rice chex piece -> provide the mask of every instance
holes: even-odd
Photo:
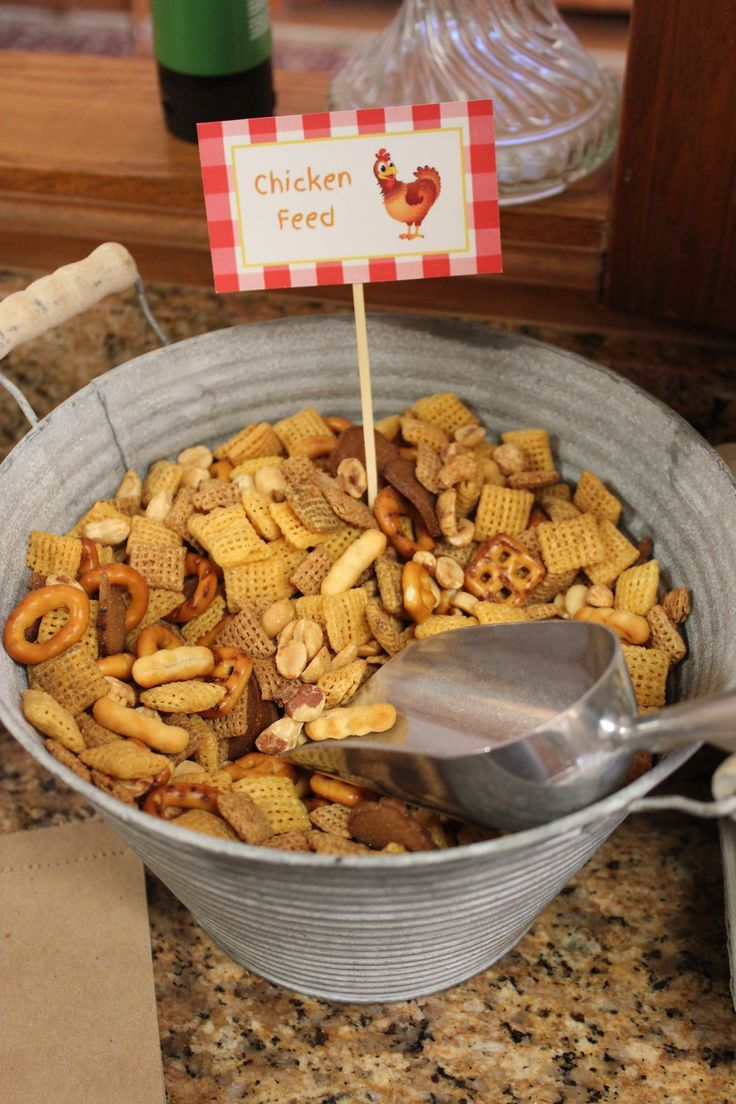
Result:
[[[277,541],[281,536],[281,531],[270,513],[271,500],[265,495],[261,493],[254,488],[250,488],[242,493],[241,500],[247,517],[260,537],[268,541]]]
[[[189,521],[189,531],[208,552],[218,565],[223,568],[235,567],[266,556],[266,546],[250,524],[241,505],[227,508],[216,508],[206,515],[193,515]]]
[[[358,659],[338,670],[328,671],[318,679],[317,685],[325,695],[325,709],[329,710],[349,702],[360,687],[368,668],[365,659]]]
[[[270,638],[263,629],[260,618],[253,604],[246,602],[232,620],[230,620],[217,637],[217,644],[236,647],[240,649],[253,658],[264,658],[274,655],[276,648],[275,641]]]
[[[311,531],[329,533],[342,528],[342,523],[332,509],[316,483],[315,477],[316,469],[308,457],[298,456],[286,460],[281,469],[286,480],[286,498],[302,525]]]
[[[287,579],[281,559],[276,557],[224,568],[224,579],[227,602],[230,612],[239,612],[251,602],[259,611],[279,598],[288,597],[293,593],[293,588]]]
[[[155,495],[164,490],[173,497],[179,488],[184,474],[184,468],[180,465],[164,459],[154,462],[150,467],[143,481],[142,494],[142,504],[145,508]]]
[[[172,547],[179,547],[182,543],[182,537],[169,526],[153,518],[141,515],[130,518],[130,530],[128,538],[128,548],[131,544],[139,542],[159,544]]]
[[[367,595],[363,588],[354,588],[340,594],[323,597],[326,626],[331,649],[336,653],[348,644],[353,643],[359,646],[368,642],[372,637],[372,632],[366,617]]]
[[[412,409],[416,417],[441,428],[451,435],[459,428],[466,426],[479,424],[479,420],[460,400],[455,393],[436,393],[421,398],[415,403]]]
[[[318,546],[301,562],[297,568],[289,577],[291,583],[304,595],[319,594],[322,581],[326,577],[333,565],[332,557],[322,546]]]
[[[185,601],[184,591],[177,592],[159,588],[149,589],[149,601],[147,610],[138,626],[126,636],[126,651],[135,651],[135,644],[142,630],[164,618]]]
[[[194,492],[192,501],[196,509],[203,512],[208,512],[218,507],[225,508],[240,504],[240,493],[236,484],[216,479],[210,479],[200,484]]]
[[[196,512],[193,500],[195,492],[194,488],[188,487],[182,487],[177,493],[172,506],[164,521],[164,525],[171,530],[182,540],[188,540],[190,536],[188,526],[189,518]]]
[[[307,595],[299,597],[295,600],[296,612],[298,618],[304,618],[316,621],[325,632],[327,627],[323,595]]]
[[[298,797],[292,781],[286,777],[272,775],[241,779],[233,784],[234,793],[246,793],[264,813],[273,833],[276,834],[311,829],[311,824],[305,807]]]
[[[33,688],[43,689],[74,716],[82,712],[100,698],[107,695],[109,686],[88,651],[78,643],[57,657],[51,659],[29,668],[29,680]]]
[[[543,508],[553,522],[563,522],[573,520],[581,515],[581,511],[572,502],[560,497],[553,497],[545,501]]]
[[[616,582],[614,607],[644,616],[654,607],[657,601],[659,582],[659,564],[655,558],[642,564],[633,566],[621,572]]]
[[[361,854],[369,855],[377,853],[365,845],[335,834],[314,830],[309,833],[309,842],[312,851],[321,854],[338,855]]]
[[[348,824],[351,810],[346,806],[334,803],[314,809],[309,815],[310,821],[318,828],[325,832],[348,839],[352,837]]]
[[[346,526],[327,536],[323,543],[323,547],[334,560],[337,560],[356,539],[361,535],[362,529],[351,525]]]
[[[552,471],[555,467],[547,431],[539,428],[508,431],[501,434],[502,443],[511,443],[523,448],[529,458],[531,471]]]
[[[666,682],[670,664],[670,658],[668,653],[659,649],[642,647],[623,643],[621,646],[626,664],[635,692],[637,704],[641,710],[650,707],[660,708],[665,704],[666,694]]]
[[[181,630],[183,638],[188,645],[194,645],[199,638],[213,629],[226,615],[227,611],[225,599],[221,596],[217,595],[207,609],[188,622],[182,625]]]
[[[270,505],[271,515],[286,539],[293,546],[300,549],[305,549],[314,547],[327,539],[328,533],[312,530],[305,526],[297,515],[289,502],[274,503]]]
[[[429,445],[420,441],[417,446],[417,456],[415,468],[415,475],[420,484],[433,494],[439,494],[443,489],[438,480],[438,474],[443,466],[443,462],[439,453]]]
[[[230,481],[236,481],[241,475],[249,475],[253,476],[255,472],[265,467],[279,467],[283,464],[285,457],[282,455],[270,455],[251,458],[244,461],[236,465],[229,474]]]
[[[57,535],[49,532],[33,530],[29,537],[26,563],[31,570],[43,575],[66,575],[75,580],[79,569],[82,552],[81,540],[73,537]]]
[[[227,458],[232,464],[237,466],[248,460],[273,455],[278,455],[282,451],[279,439],[268,422],[261,422],[246,426],[225,442],[215,448],[214,453],[215,457],[219,459]]]
[[[184,586],[186,550],[184,546],[172,547],[154,543],[136,542],[128,545],[128,564],[145,578],[148,586],[180,592]]]
[[[584,470],[580,476],[573,499],[574,505],[582,512],[591,512],[605,518],[616,525],[620,518],[622,507],[621,501],[612,494],[592,471]]]
[[[351,496],[342,489],[338,480],[333,478],[326,473],[316,470],[316,482],[334,513],[343,523],[363,529],[377,528],[377,523],[370,508],[362,501]]]
[[[121,511],[115,501],[105,500],[98,500],[93,504],[72,528],[67,532],[66,536],[81,538],[84,534],[84,529],[88,523],[111,519],[129,521],[129,517]]]
[[[238,836],[224,819],[204,810],[192,809],[186,811],[179,816],[175,818],[175,826],[184,828],[219,838],[230,840],[237,840]]]
[[[400,616],[404,613],[402,579],[403,568],[401,563],[384,554],[378,557],[374,566],[382,604],[389,614],[396,616]]]
[[[308,407],[293,415],[276,423],[273,428],[276,435],[290,456],[301,441],[314,436],[322,436],[335,437],[317,410],[313,407]]]
[[[529,621],[529,614],[525,609],[494,602],[481,601],[472,607],[472,614],[477,620],[479,624],[491,624]],[[418,629],[422,627],[418,625],[417,630],[418,636]]]
[[[199,713],[215,707],[225,696],[225,688],[221,685],[197,679],[191,679],[167,684],[142,691],[140,698],[141,704],[161,712]]]
[[[541,505],[546,508],[545,504],[548,499],[561,499],[565,501],[570,502],[572,498],[572,489],[567,483],[559,482],[548,487],[542,488],[538,495],[538,498]]]
[[[634,564],[639,557],[639,549],[629,541],[612,523],[605,519],[599,519],[599,530],[604,550],[603,557],[598,557],[583,565],[585,571],[592,583],[600,583],[608,585],[614,581],[622,571]],[[582,515],[582,518],[595,516],[593,515]]]
[[[687,646],[679,631],[671,620],[663,606],[655,604],[647,616],[651,631],[650,642],[651,646],[667,653],[672,664],[679,662],[687,656]]]
[[[96,660],[99,654],[99,645],[96,625],[99,606],[99,601],[90,598],[90,616],[88,625],[82,638],[78,641],[78,645],[88,653],[91,659]],[[42,618],[39,625],[37,637],[37,642],[45,642],[56,634],[68,620],[69,614],[68,610],[62,607],[48,612]]]
[[[555,574],[579,568],[603,559],[605,548],[596,516],[592,514],[583,514],[569,521],[541,523],[537,528],[542,557],[548,571]]]
[[[274,834],[264,812],[252,799],[246,792],[220,794],[218,798],[218,811],[243,841],[253,845],[262,844]]]
[[[275,661],[272,657],[253,657],[253,674],[258,684],[262,699],[266,701],[274,701],[277,690],[283,683],[283,677],[278,671]]]
[[[516,537],[527,528],[535,496],[527,490],[516,490],[487,483],[482,489],[475,518],[475,540],[488,540],[500,532]]]

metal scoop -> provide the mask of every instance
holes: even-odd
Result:
[[[596,623],[551,621],[486,626],[456,630],[413,643],[378,670],[356,700],[391,702],[399,714],[395,726],[386,734],[305,744],[284,755],[292,762],[499,829],[518,830],[539,825],[589,805],[621,787],[636,750],[663,752],[702,739],[732,752],[736,750],[736,692],[675,705],[648,716],[637,716],[636,699],[616,634]]]

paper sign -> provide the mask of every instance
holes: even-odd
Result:
[[[492,104],[486,100],[353,110],[198,124],[199,146],[216,291],[220,292],[460,275],[501,271],[501,259]]]

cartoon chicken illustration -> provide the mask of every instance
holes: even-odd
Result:
[[[410,240],[424,236],[420,231],[420,227],[435,202],[441,190],[441,179],[437,170],[428,166],[419,167],[414,171],[415,180],[407,184],[397,178],[397,170],[386,148],[381,148],[377,153],[373,171],[382,193],[385,210],[390,217],[406,224],[408,231],[399,235],[401,239]]]

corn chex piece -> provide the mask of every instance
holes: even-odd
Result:
[[[184,472],[183,467],[170,461],[161,459],[154,462],[150,467],[143,481],[142,494],[142,506],[146,507],[154,496],[163,490],[173,497],[179,488]]]
[[[323,546],[318,546],[303,560],[289,577],[291,583],[304,595],[314,595],[319,593],[321,584],[333,565],[333,559]]]
[[[535,496],[527,490],[516,490],[491,484],[483,486],[477,508],[475,523],[475,540],[488,540],[500,532],[516,537],[527,528]]]
[[[153,587],[149,592],[149,603],[145,614],[138,626],[126,636],[126,651],[135,651],[135,644],[142,630],[164,618],[186,600],[183,591],[177,592]]]
[[[98,747],[122,739],[120,735],[101,725],[89,714],[84,712],[77,715],[75,720],[83,738],[86,747]]]
[[[268,422],[250,424],[213,450],[217,459],[227,458],[233,465],[237,466],[248,460],[280,454],[282,450],[280,440]]]
[[[59,536],[49,532],[33,530],[29,538],[26,564],[30,569],[43,575],[66,575],[75,580],[80,565],[82,550],[81,540],[67,536]]]
[[[234,646],[244,651],[251,657],[265,658],[273,655],[276,650],[276,644],[263,629],[260,617],[254,605],[246,602],[233,619],[229,621],[217,637],[217,643],[227,646]]]
[[[310,821],[318,828],[325,832],[348,839],[353,835],[348,826],[351,810],[346,806],[334,803],[314,809],[309,815]]]
[[[253,657],[253,674],[258,684],[262,699],[266,701],[273,701],[277,690],[284,681],[283,676],[278,671],[275,661],[272,657]]]
[[[336,671],[329,671],[318,679],[317,686],[325,693],[325,709],[329,710],[348,703],[360,687],[367,670],[367,662],[363,659],[358,659]]]
[[[72,714],[47,693],[39,689],[28,689],[22,693],[22,709],[24,717],[42,734],[55,740],[70,751],[77,753],[85,749],[85,741]]]
[[[246,793],[264,813],[271,829],[274,834],[310,829],[311,824],[305,807],[298,797],[292,781],[282,776],[272,775],[241,779],[232,785],[234,793]]]
[[[415,639],[419,640],[428,638],[432,636],[479,624],[475,617],[467,617],[455,615],[432,615],[421,624],[415,627]]]
[[[480,624],[491,624],[529,621],[529,614],[525,609],[494,602],[482,601],[472,607],[472,614]]]
[[[438,480],[438,474],[443,465],[439,452],[421,440],[417,446],[417,457],[415,467],[415,475],[418,481],[432,494],[439,494],[443,489]]]
[[[273,831],[264,811],[247,793],[243,792],[221,794],[218,798],[218,811],[236,833],[240,839],[247,843],[254,845],[263,843],[273,835]]]
[[[212,630],[227,613],[225,599],[217,595],[207,609],[181,627],[182,636],[186,643],[192,645],[202,636]]]
[[[306,527],[297,515],[289,502],[274,503],[270,504],[270,512],[273,519],[289,543],[293,546],[300,549],[312,548],[326,540],[328,535],[326,532],[317,532]]]
[[[129,517],[121,511],[115,501],[105,500],[97,500],[72,528],[65,534],[69,537],[81,538],[84,534],[84,529],[88,523],[111,519],[129,521]]]
[[[370,599],[366,606],[366,618],[376,640],[390,657],[396,654],[404,647],[401,635],[403,624],[399,619],[386,611],[381,602],[375,599]]]
[[[171,764],[167,757],[157,754],[130,741],[123,739],[92,748],[81,750],[80,758],[87,766],[118,779],[131,779],[149,777],[154,777]]]
[[[264,845],[269,848],[287,851],[308,853],[312,850],[309,844],[310,831],[302,830],[298,830],[292,832],[284,833],[277,836],[272,836],[266,841]]]
[[[308,550],[297,548],[289,543],[284,537],[276,541],[271,542],[267,547],[270,553],[274,559],[278,558],[283,567],[285,576],[288,580],[292,574],[306,558],[308,554]]]
[[[362,528],[347,525],[343,528],[338,530],[334,533],[329,534],[322,545],[327,553],[332,557],[333,561],[338,559],[346,550],[363,532]]]
[[[182,540],[187,540],[190,536],[188,526],[189,518],[196,512],[193,501],[194,489],[190,487],[183,487],[178,491],[171,508],[164,521],[165,527],[171,530]]]
[[[578,568],[573,568],[566,572],[558,573],[547,572],[544,578],[531,593],[528,597],[527,606],[533,608],[534,605],[547,603],[558,594],[567,590],[574,582],[578,574]]]
[[[382,603],[387,612],[395,616],[399,616],[404,612],[402,582],[402,564],[386,555],[380,555],[375,562],[375,571]]]
[[[573,520],[581,515],[581,511],[572,502],[560,497],[553,497],[544,501],[544,507],[545,511],[554,523],[564,522]]]
[[[135,806],[137,798],[149,791],[152,787],[154,780],[141,778],[131,779],[119,779],[96,769],[91,768],[91,779],[94,785],[129,805]]]
[[[154,543],[136,541],[128,544],[128,564],[145,578],[149,586],[178,592],[182,590],[184,584],[186,551],[183,545],[175,547]]]
[[[555,465],[551,450],[547,431],[540,428],[532,428],[509,431],[501,433],[502,442],[513,444],[523,448],[529,458],[530,464],[529,471],[554,471]]]
[[[586,573],[592,583],[610,584],[617,578],[620,573],[635,563],[639,555],[639,549],[629,541],[613,524],[605,519],[600,519],[598,527],[604,550],[602,557],[598,557],[583,565]],[[583,519],[594,515],[582,515]]]
[[[224,819],[204,810],[193,809],[186,811],[179,816],[175,818],[175,826],[180,827],[211,836],[228,840],[238,840],[237,836]]]
[[[163,712],[197,713],[215,707],[225,696],[224,686],[195,679],[191,679],[162,685],[143,691],[139,697],[143,706]]]
[[[101,544],[95,541],[95,550],[96,550],[100,566],[103,566],[108,563],[114,562],[114,551],[112,546]]]
[[[221,765],[227,758],[227,748],[225,742],[219,739],[213,728],[209,728],[201,735],[194,756],[196,763],[209,773],[216,773]]]
[[[42,618],[38,628],[37,641],[44,642],[54,636],[68,620],[69,614],[67,609],[60,608],[48,612]],[[98,600],[90,599],[90,616],[87,628],[78,645],[86,651],[93,660],[97,659],[99,654],[99,646],[96,626],[99,604]]]
[[[183,538],[168,525],[153,518],[140,515],[130,518],[130,532],[128,538],[128,550],[133,543],[152,543],[172,547],[180,547]]]
[[[321,595],[308,595],[300,597],[295,600],[296,614],[298,618],[304,618],[316,621],[325,632],[327,627],[324,605],[324,599]]]
[[[100,698],[107,695],[108,685],[88,651],[78,643],[57,657],[29,668],[29,680],[33,688],[44,690],[49,694],[73,716],[82,712]]]
[[[203,512],[209,512],[217,507],[226,508],[240,504],[240,493],[236,484],[216,479],[210,479],[200,484],[194,492],[192,501],[196,509]]]
[[[586,564],[591,564],[603,558],[605,549],[596,516],[592,514],[584,514],[569,521],[542,523],[537,527],[542,557],[548,571],[555,574],[579,568]]]
[[[666,682],[670,664],[670,657],[666,652],[656,648],[647,648],[623,643],[622,648],[627,668],[635,691],[637,704],[641,710],[648,707],[660,708],[665,704],[666,692]]]
[[[239,612],[251,603],[260,609],[280,598],[290,596],[294,589],[287,579],[281,559],[276,557],[224,568],[224,579],[227,602],[230,612]]]
[[[255,457],[237,464],[229,474],[230,481],[236,481],[241,475],[249,475],[253,476],[255,472],[265,467],[279,467],[283,464],[285,457],[282,455],[270,455],[268,456]]]
[[[616,583],[614,604],[615,608],[629,611],[644,616],[649,612],[656,603],[659,584],[659,564],[655,558],[643,564],[634,566],[623,571],[618,577]]]
[[[333,437],[334,435],[316,409],[312,407],[308,407],[291,416],[276,423],[274,427],[275,434],[290,456],[301,441],[314,436],[324,436]]]
[[[91,775],[89,770],[85,765],[81,763],[77,755],[71,752],[57,741],[51,738],[47,738],[43,743],[50,754],[79,777],[88,782],[91,781]]]
[[[687,655],[687,647],[685,641],[662,605],[654,605],[647,616],[651,631],[650,642],[651,646],[667,653],[672,664],[679,662]]]
[[[216,508],[206,515],[193,515],[188,522],[190,532],[209,553],[218,565],[224,568],[235,567],[266,556],[266,546],[250,524],[241,505],[228,508]]]
[[[270,510],[270,498],[253,488],[251,488],[242,493],[242,505],[248,519],[259,536],[268,541],[277,541],[281,536],[281,530],[271,515]]]
[[[354,588],[341,594],[324,596],[324,609],[326,625],[330,646],[334,652],[338,652],[348,644],[353,643],[359,646],[368,642],[372,637],[372,632],[366,618],[367,594],[363,588]]]
[[[591,512],[607,519],[615,525],[620,519],[622,504],[605,486],[601,480],[592,472],[585,469],[580,476],[573,499],[574,505],[582,512]]]
[[[436,393],[420,398],[413,406],[413,412],[416,417],[441,428],[451,435],[459,428],[466,426],[479,424],[479,420],[460,400],[455,393]]]

